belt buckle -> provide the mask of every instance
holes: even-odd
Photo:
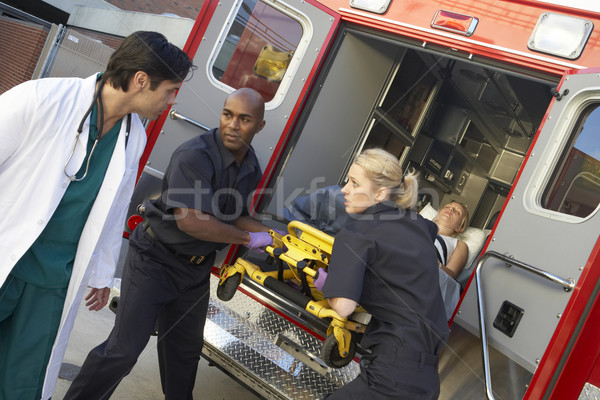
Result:
[[[191,257],[190,258],[188,262],[190,262],[189,263],[198,265],[202,263],[206,257],[204,256],[193,256]]]

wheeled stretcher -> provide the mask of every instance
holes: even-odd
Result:
[[[368,315],[357,308],[357,312],[347,318],[343,318],[330,308],[326,299],[323,299],[322,293],[314,287],[313,280],[319,268],[327,269],[334,241],[333,237],[311,226],[298,221],[293,221],[288,224],[288,234],[283,236],[274,231],[270,231],[274,244],[265,248],[271,261],[275,262],[278,270],[264,271],[255,264],[241,257],[232,265],[223,265],[220,270],[220,277],[217,295],[222,301],[228,301],[233,297],[244,275],[304,309],[319,318],[331,319],[327,331],[327,335],[321,350],[321,359],[331,368],[342,368],[354,358],[356,352],[358,336],[365,331],[366,324],[355,320],[363,321]]]

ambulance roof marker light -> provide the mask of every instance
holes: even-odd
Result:
[[[387,11],[392,0],[349,0],[350,7],[360,9],[374,13],[383,14]]]
[[[594,27],[592,21],[565,15],[548,12],[544,12],[540,17],[528,41],[528,47],[530,50],[544,53],[572,60],[579,58],[589,38]]]
[[[438,10],[435,15],[431,23],[431,27],[467,36],[472,36],[479,21],[478,18],[472,16],[456,13],[444,10]]]

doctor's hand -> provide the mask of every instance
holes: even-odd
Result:
[[[89,307],[89,311],[98,311],[102,309],[108,302],[110,293],[110,288],[107,287],[99,289],[97,288],[92,288],[89,294],[85,297],[86,303],[86,307]]]

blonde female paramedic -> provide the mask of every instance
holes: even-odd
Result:
[[[358,155],[348,172],[348,181],[343,189],[346,211],[354,217],[336,236],[323,292],[333,309],[342,316],[351,315],[358,303],[372,315],[361,343],[370,353],[363,356],[360,365],[360,373],[351,383],[324,397],[328,400],[346,399],[437,399],[439,393],[438,354],[448,336],[448,326],[441,295],[438,286],[438,264],[433,241],[437,232],[435,224],[424,219],[412,210],[416,202],[418,187],[417,176],[413,173],[404,175],[396,157],[381,149],[369,149]]]

